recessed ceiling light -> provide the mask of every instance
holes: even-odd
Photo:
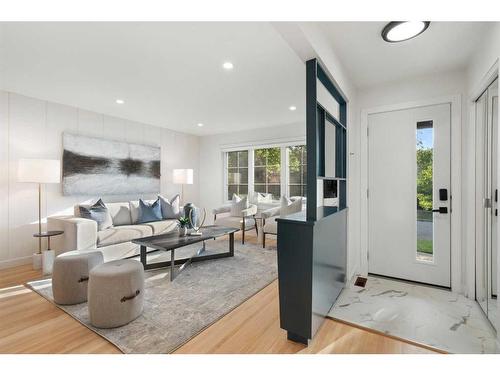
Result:
[[[419,35],[425,31],[430,25],[430,21],[394,21],[387,24],[382,31],[381,35],[384,40],[391,43],[400,42],[411,39]]]
[[[198,127],[202,127],[205,125],[202,123],[198,123],[197,125]]]
[[[297,109],[296,106],[290,106],[289,109],[291,111],[295,111]]]
[[[233,65],[231,62],[224,62],[222,66],[223,66],[224,69],[228,70],[232,70],[234,66]]]
[[[116,99],[116,101],[114,101],[118,104],[124,104],[124,100],[120,99]]]

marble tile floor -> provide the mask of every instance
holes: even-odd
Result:
[[[448,290],[383,278],[369,276],[365,288],[354,286],[354,280],[350,281],[337,300],[329,315],[334,318],[362,326],[390,335],[440,349],[450,353],[464,354],[481,353],[500,353],[499,348],[495,339],[495,331],[486,319],[479,306],[476,302]]]

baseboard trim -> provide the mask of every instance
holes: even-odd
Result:
[[[32,255],[18,258],[0,261],[0,269],[4,269],[13,267],[32,263]]]

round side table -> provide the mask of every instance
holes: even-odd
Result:
[[[53,250],[51,250],[50,245],[50,241],[51,237],[61,235],[65,232],[61,230],[56,230],[54,231],[50,231],[37,233],[33,234],[33,237],[38,238],[47,238],[47,250],[42,251],[42,269],[44,275],[48,275],[52,273],[52,269],[55,255]]]

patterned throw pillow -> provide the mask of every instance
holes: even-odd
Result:
[[[302,197],[299,198],[294,201],[291,200],[284,196],[282,196],[281,201],[280,213],[280,217],[284,217],[290,215],[294,213],[301,212],[302,210]]]
[[[98,226],[98,231],[104,230],[113,226],[112,218],[107,208],[101,198],[97,202],[90,206],[79,206],[80,217],[96,221]]]
[[[139,198],[139,216],[138,223],[145,223],[150,222],[159,221],[163,220],[162,215],[160,199],[158,199],[152,203],[146,202]]]
[[[233,197],[231,205],[230,212],[231,216],[236,216],[241,217],[242,215],[242,210],[247,209],[249,206],[248,197],[240,198],[238,195],[234,194]]]
[[[180,205],[180,197],[177,193],[170,201],[159,194],[158,196],[159,201],[160,199],[162,215],[163,219],[177,219],[181,216]]]

